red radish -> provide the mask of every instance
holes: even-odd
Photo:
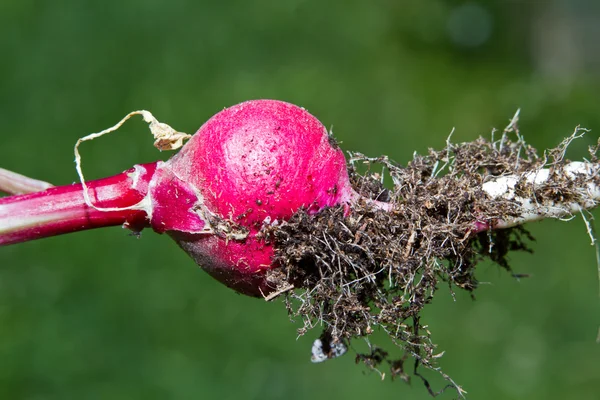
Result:
[[[0,190],[10,193],[37,192],[0,198],[0,246],[79,230],[121,224],[137,232],[148,226],[173,238],[199,265],[221,282],[243,294],[271,299],[296,285],[305,290],[298,303],[286,298],[287,311],[305,321],[301,333],[314,326],[324,326],[324,332],[312,346],[312,360],[317,363],[344,354],[351,339],[369,335],[378,327],[391,336],[393,342],[415,358],[415,370],[420,365],[438,371],[461,396],[465,391],[437,367],[438,354],[425,326],[420,321],[422,308],[431,302],[440,281],[471,291],[479,285],[474,273],[478,261],[489,258],[508,270],[507,251],[528,250],[523,230],[510,228],[542,218],[563,218],[600,205],[600,165],[594,148],[590,149],[591,162],[569,162],[563,157],[571,141],[583,135],[579,128],[556,148],[546,151],[543,160],[524,142],[517,129],[518,112],[497,142],[480,139],[471,143],[451,144],[441,151],[429,150],[429,156],[416,156],[406,167],[400,167],[383,156],[376,159],[358,156],[351,162],[382,163],[395,185],[388,204],[366,199],[366,208],[350,184],[344,156],[321,123],[305,110],[291,104],[272,100],[259,100],[242,103],[214,115],[169,161],[140,165],[110,178],[84,182],[77,145],[117,129],[130,116],[140,114],[149,122],[159,148],[177,148],[189,135],[176,132],[144,111],[133,111],[113,128],[81,138],[76,144],[76,162],[81,184],[57,187],[0,169]],[[406,359],[389,359],[386,352],[374,346],[370,354],[357,354],[357,359],[376,371],[385,360],[391,367],[391,375],[407,378],[402,366]],[[322,213],[311,219],[293,220],[275,230],[278,240],[277,259],[271,239],[262,230],[287,220],[303,208],[310,214]],[[374,197],[383,189],[373,175],[357,178],[365,192]],[[297,255],[308,253],[314,263],[309,269]],[[279,259],[283,273],[269,274]],[[434,394],[427,380],[415,372],[425,383],[430,393]],[[510,140],[509,133],[516,131],[518,142]],[[272,276],[280,287],[273,287],[267,276]],[[376,207],[393,213],[371,212]],[[344,209],[324,210],[337,205]]]
[[[258,100],[245,102],[222,111],[206,122],[176,156],[158,167],[159,178],[151,183],[152,211],[151,225],[156,231],[169,233],[186,252],[211,275],[240,292],[252,295],[259,295],[271,291],[263,279],[265,271],[272,268],[273,247],[255,236],[263,225],[287,219],[303,206],[314,213],[324,207],[350,201],[353,196],[342,151],[332,145],[325,127],[313,116],[303,109],[285,102],[270,100]],[[173,209],[183,214],[174,218]],[[172,190],[176,187],[183,195]]]
[[[166,162],[139,165],[114,177],[88,182],[89,202],[85,202],[82,184],[51,188],[42,192],[0,199],[0,245],[96,227],[122,224],[137,231],[149,225],[158,233],[167,233],[203,268],[218,280],[241,293],[257,296],[273,291],[264,278],[266,271],[272,268],[273,247],[256,236],[262,226],[288,219],[302,207],[314,214],[324,207],[349,203],[358,196],[351,188],[343,152],[333,144],[325,127],[304,109],[286,102],[271,100],[253,100],[223,110],[207,121],[176,155]]]

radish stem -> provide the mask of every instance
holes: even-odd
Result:
[[[145,212],[139,209],[132,209],[104,212],[88,206],[85,202],[81,183],[63,186],[54,187],[38,192],[0,198],[0,245],[7,245],[67,233],[107,226],[121,225],[138,232],[148,225]],[[149,181],[155,169],[155,164],[138,165],[131,169],[115,176],[87,182],[89,193],[93,204],[102,207],[128,208],[139,203],[147,194]]]

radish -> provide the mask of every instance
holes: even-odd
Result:
[[[286,220],[302,208],[313,214],[327,206],[348,205],[359,196],[351,189],[344,156],[319,120],[302,108],[289,103],[273,100],[252,100],[223,110],[208,120],[174,157],[165,162],[138,165],[116,176],[85,183],[52,188],[39,192],[0,199],[0,245],[103,226],[122,225],[137,232],[147,227],[170,236],[203,268],[215,278],[239,292],[253,296],[266,295],[274,289],[265,281],[265,272],[273,267],[273,245],[257,235],[265,225],[274,225]]]
[[[567,218],[600,205],[600,165],[597,154],[600,145],[590,148],[590,161],[569,161],[564,156],[571,142],[583,136],[586,130],[578,127],[564,142],[540,155],[525,143],[518,129],[518,111],[498,140],[478,139],[470,143],[452,144],[449,139],[444,149],[415,157],[405,168],[384,157],[370,158],[356,154],[349,163],[382,164],[394,184],[387,202],[375,201],[384,190],[380,174],[351,175],[360,194],[352,187],[344,155],[322,124],[301,107],[275,100],[253,100],[230,107],[210,118],[192,138],[158,122],[146,111],[132,112],[113,128],[81,138],[76,146],[77,169],[82,183],[57,187],[0,169],[0,190],[14,195],[0,198],[0,246],[54,235],[105,226],[121,225],[136,232],[148,227],[168,235],[213,277],[240,293],[270,300],[285,292],[286,307],[293,318],[303,321],[299,335],[318,325],[325,330],[312,346],[312,361],[319,362],[345,354],[350,339],[372,335],[375,326],[388,334],[406,353],[396,360],[377,346],[355,358],[377,372],[382,364],[389,364],[391,375],[407,380],[403,367],[406,354],[415,358],[415,372],[433,395],[428,382],[416,372],[419,365],[439,372],[463,398],[464,390],[436,366],[439,357],[427,326],[420,321],[422,309],[431,302],[441,282],[472,292],[478,286],[474,267],[486,257],[509,270],[508,251],[529,250],[523,224],[546,218]],[[141,114],[151,126],[159,148],[178,148],[186,138],[190,140],[167,162],[143,163],[115,176],[88,182],[83,177],[77,145],[116,129],[132,115]],[[593,242],[592,226],[582,213]]]
[[[165,163],[159,163],[150,191],[151,205],[147,212],[153,229],[158,232],[166,232],[201,266],[215,278],[242,293],[258,296],[272,291],[264,279],[265,271],[272,268],[273,246],[256,236],[263,226],[286,220],[302,207],[314,214],[324,207],[349,203],[355,195],[350,186],[344,155],[331,139],[323,125],[304,109],[288,103],[272,100],[257,100],[245,102],[221,111],[204,124],[176,156]]]

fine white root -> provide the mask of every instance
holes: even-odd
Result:
[[[12,195],[16,195],[32,193],[46,190],[54,186],[50,183],[28,177],[2,168],[0,168],[0,191]]]
[[[155,140],[153,145],[160,150],[175,150],[181,147],[184,141],[190,138],[191,135],[177,131],[168,125],[160,122],[148,111],[143,110],[130,112],[120,121],[112,127],[99,132],[90,134],[77,140],[74,149],[76,168],[81,183],[83,187],[83,194],[85,202],[88,206],[97,210],[106,212],[127,210],[132,209],[145,209],[145,206],[137,204],[129,207],[121,208],[106,208],[98,207],[93,204],[89,195],[89,190],[84,177],[81,165],[81,157],[79,151],[79,147],[82,142],[93,140],[111,132],[118,130],[128,119],[135,115],[141,115],[148,124],[152,134]]]
[[[497,177],[483,184],[482,189],[492,200],[502,200],[508,202],[511,206],[516,207],[516,217],[506,217],[493,223],[493,228],[507,228],[547,218],[568,219],[581,212],[596,207],[600,202],[600,187],[597,182],[600,169],[600,164],[588,162],[570,162],[561,167],[545,168],[518,176],[514,175]],[[563,189],[566,185],[572,195],[564,201],[551,200],[546,196],[538,198],[535,193],[545,189],[549,190],[560,185]]]

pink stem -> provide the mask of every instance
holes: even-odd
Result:
[[[81,183],[63,186],[53,187],[40,192],[0,198],[0,246],[83,230],[116,225],[122,225],[135,231],[139,231],[148,225],[146,212],[139,209],[132,209],[113,211],[100,211],[85,204]],[[149,182],[156,168],[156,162],[151,164],[137,165],[132,169],[111,177],[86,182],[92,204],[99,208],[128,208],[141,202],[147,194]]]

